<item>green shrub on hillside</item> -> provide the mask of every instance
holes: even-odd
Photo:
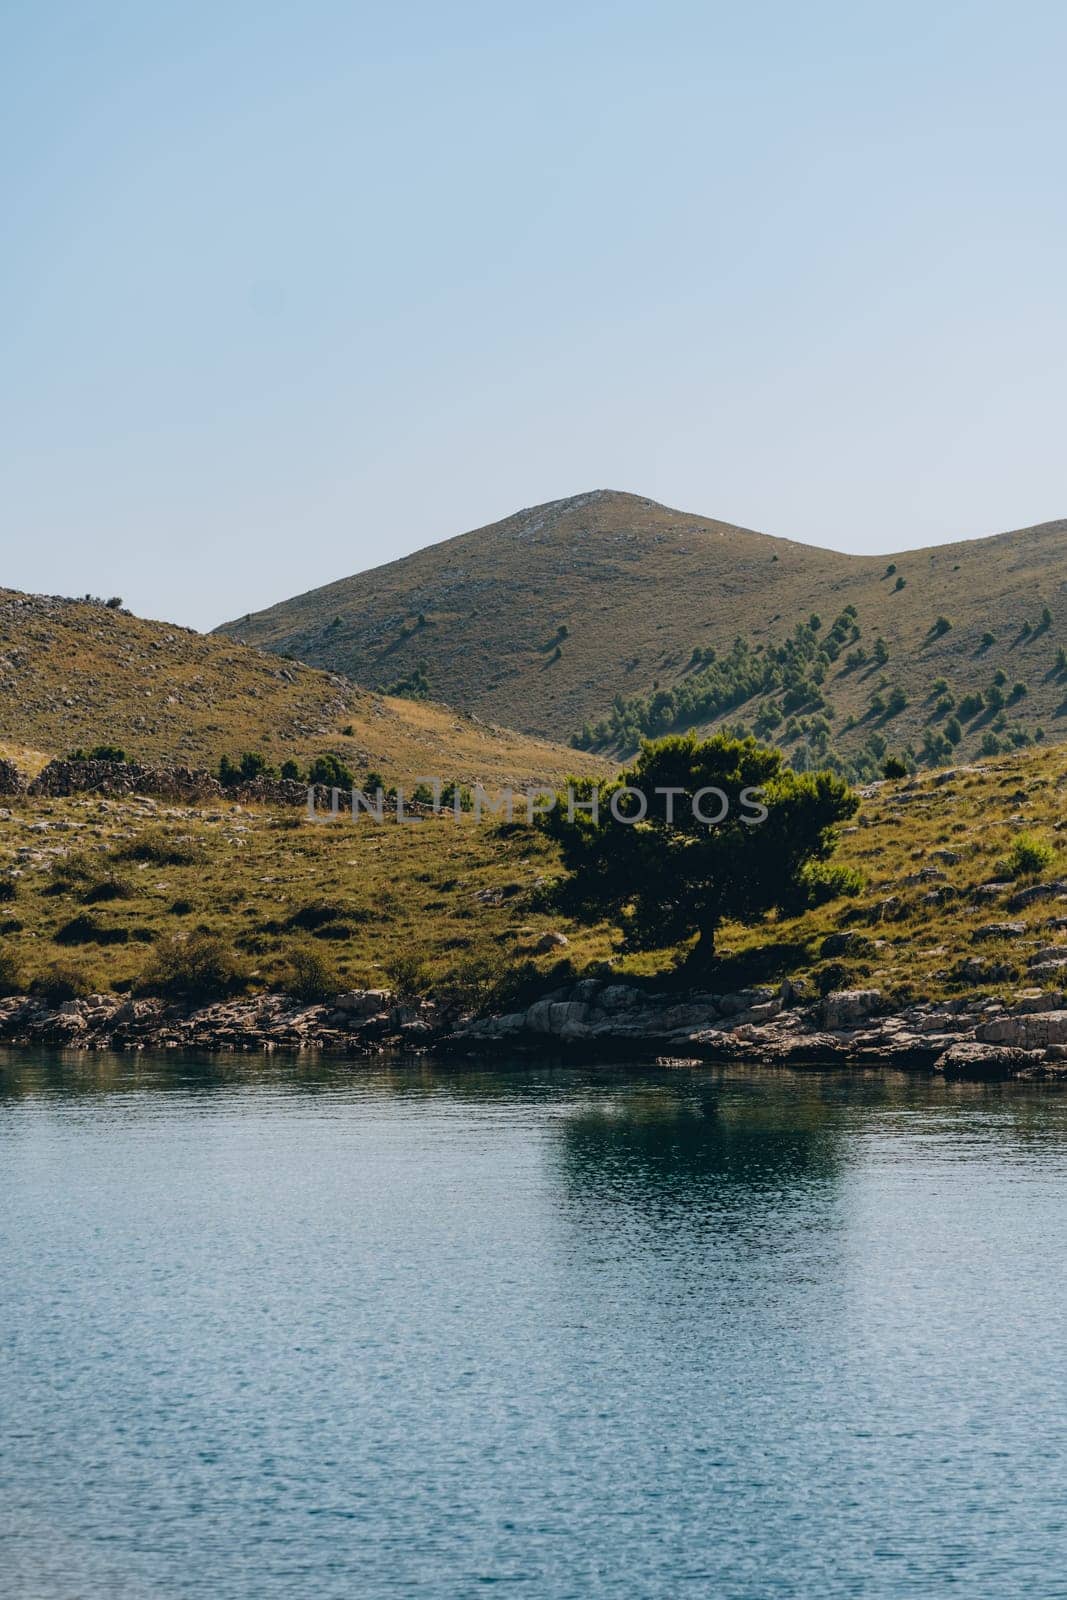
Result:
[[[1023,833],[1018,836],[1000,867],[1007,877],[1016,878],[1036,874],[1048,868],[1056,858],[1056,850],[1049,842],[1031,833]]]
[[[249,751],[242,753],[236,764],[227,754],[220,759],[217,776],[220,783],[224,789],[236,787],[243,783],[251,782],[260,777],[271,778],[277,775],[276,771],[265,756],[258,752]]]
[[[49,883],[44,892],[53,895],[85,891],[90,884],[98,880],[101,872],[102,858],[87,851],[73,851],[52,864],[49,873]]]
[[[923,756],[930,764],[936,764],[945,760],[951,755],[952,746],[946,734],[931,727],[927,727],[924,731],[923,742]]]
[[[109,743],[100,743],[87,750],[79,747],[69,752],[66,759],[72,762],[96,761],[116,763],[125,763],[127,759],[126,751],[120,746]]]
[[[21,964],[14,952],[0,947],[0,998],[21,994],[24,990],[24,976]]]
[[[851,898],[863,893],[866,880],[858,870],[827,861],[813,861],[802,869],[800,874],[805,905],[811,909],[840,898]]]
[[[327,752],[319,755],[311,762],[307,776],[308,783],[349,791],[356,786],[355,774],[343,759],[335,752]]]
[[[193,864],[201,858],[202,852],[200,845],[191,839],[172,835],[160,826],[147,830],[112,852],[112,859],[117,862],[142,862],[162,866],[183,866]],[[96,863],[91,863],[92,871],[96,871]]]
[[[280,982],[285,992],[304,1004],[326,1003],[334,998],[343,986],[334,961],[322,948],[308,940],[300,940],[292,943],[285,952]]]
[[[414,999],[428,994],[433,986],[433,980],[424,958],[415,951],[398,953],[384,964],[386,979],[401,998]]]
[[[142,992],[193,1001],[205,1001],[227,997],[244,987],[247,977],[230,945],[216,935],[201,930],[188,935],[174,934],[166,936],[156,944],[139,986]]]
[[[514,967],[500,950],[479,956],[468,956],[454,963],[442,978],[435,979],[433,989],[434,997],[463,1011],[478,1014],[504,1007],[513,1010],[512,997],[523,987],[524,981],[544,990],[544,977],[531,962]]]
[[[86,887],[81,896],[82,902],[86,904],[104,903],[133,897],[135,891],[132,883],[129,879],[113,873],[109,873]]]
[[[30,986],[30,993],[50,1005],[57,1005],[70,1000],[87,998],[98,987],[85,967],[76,963],[60,960],[49,963],[33,980]]]
[[[384,692],[388,695],[415,700],[424,700],[430,698],[431,690],[428,674],[427,662],[420,662],[410,673],[385,688]]]
[[[88,913],[80,913],[58,928],[53,936],[55,944],[68,945],[96,944],[101,945],[124,945],[130,941],[130,930],[124,926],[99,923]]]
[[[443,787],[441,794],[441,804],[443,808],[454,810],[458,809],[463,812],[469,812],[473,810],[473,796],[469,787],[448,781]]]

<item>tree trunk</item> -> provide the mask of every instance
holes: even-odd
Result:
[[[690,951],[685,962],[685,970],[698,978],[707,975],[715,964],[715,937],[716,929],[713,924],[702,929],[695,944]]]

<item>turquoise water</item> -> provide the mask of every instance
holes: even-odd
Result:
[[[1036,1596],[1067,1596],[1067,1094],[1033,1088],[955,1087],[875,1075],[361,1068],[0,1056],[0,1592],[13,1599],[471,1597],[494,1587],[547,1600],[630,1597]]]

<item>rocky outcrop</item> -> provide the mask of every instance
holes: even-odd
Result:
[[[431,1000],[405,1002],[386,990],[353,990],[313,1006],[276,993],[197,1006],[103,994],[55,1004],[24,996],[0,1000],[0,1042],[114,1050],[305,1051],[362,1057],[388,1050],[442,1050],[458,1055],[503,1054],[611,1060],[640,1058],[677,1066],[714,1062],[793,1067],[862,1066],[932,1071],[954,1079],[1067,1078],[1067,996],[1034,992],[1011,1006],[980,993],[886,1013],[877,990],[842,991],[810,1004],[792,983],[722,994],[664,992],[606,979],[585,979],[553,991],[512,1013],[472,1019]]]
[[[254,998],[221,1001],[197,1007],[178,1005],[156,998],[133,999],[105,993],[54,1004],[23,996],[0,1000],[0,1041],[22,1044],[56,1044],[95,1050],[148,1050],[177,1049],[271,1051],[276,1049],[317,1051],[358,1056],[375,1054],[385,1049],[421,1049],[438,1036],[449,1019],[432,1001],[402,1002],[394,993],[377,989],[340,994],[329,1004],[304,1004],[285,994],[266,994]]]
[[[1031,1076],[1044,1075],[1045,1059],[1042,1052],[1001,1045],[970,1041],[952,1045],[939,1059],[934,1067],[947,1078],[957,1078],[973,1080],[1000,1079],[1023,1075]]]
[[[879,1009],[881,1002],[881,992],[875,989],[839,991],[829,993],[822,1001],[822,1023],[828,1030],[838,1030],[856,1026]]]
[[[1067,1009],[1006,1015],[992,1019],[980,1025],[976,1032],[977,1039],[984,1043],[1008,1045],[1026,1049],[1042,1049],[1052,1046],[1067,1046]]]
[[[1030,885],[1012,894],[1007,903],[1009,910],[1014,911],[1026,908],[1040,901],[1067,896],[1067,880],[1057,880]]]
[[[876,989],[838,991],[813,1004],[788,980],[778,989],[759,987],[728,994],[656,992],[631,984],[602,980],[584,980],[543,996],[522,1010],[472,1021],[458,1028],[445,1043],[450,1050],[473,1054],[501,1049],[542,1055],[548,1049],[567,1056],[613,1058],[638,1056],[672,1062],[735,1061],[750,1064],[808,1066],[861,1065],[937,1071],[955,1077],[1067,1076],[1067,1042],[1060,1050],[1059,1039],[1067,1040],[1067,1011],[1059,1011],[1064,996],[1033,994],[1009,1009],[1000,1001],[980,993],[886,1013],[882,994]]]

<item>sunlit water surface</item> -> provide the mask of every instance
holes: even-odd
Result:
[[[5,1055],[0,1063],[0,1591],[12,1600],[465,1597],[495,1585],[542,1600],[661,1597],[870,1596],[1067,1596],[1067,1094],[1032,1087],[956,1088],[888,1075],[458,1069],[417,1063],[387,1068]]]

